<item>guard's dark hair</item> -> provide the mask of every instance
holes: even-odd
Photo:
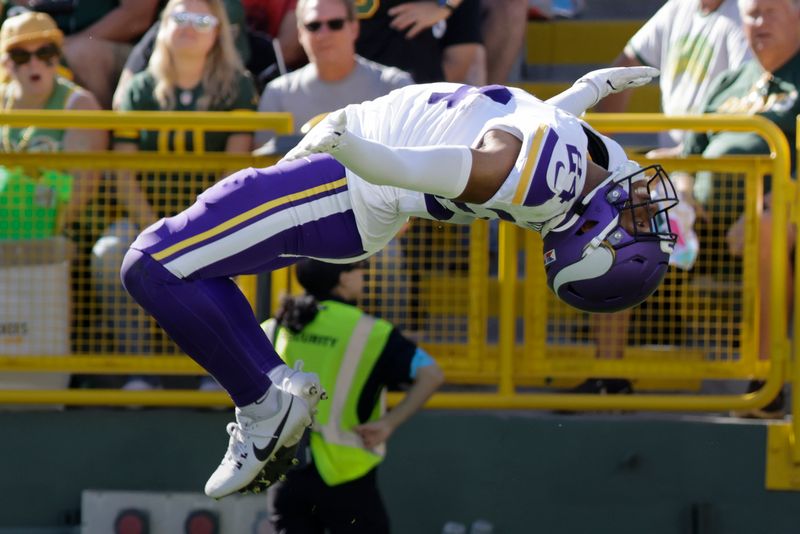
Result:
[[[343,264],[334,264],[306,258],[298,261],[295,266],[295,273],[298,281],[308,294],[312,295],[319,301],[330,299],[333,297],[332,292],[339,283],[341,273],[348,272],[360,268],[366,268],[366,262],[358,262]]]
[[[318,300],[312,295],[307,294],[299,296],[284,296],[281,300],[280,307],[276,315],[276,320],[280,327],[287,328],[294,333],[300,332],[306,326],[314,319],[319,311]]]
[[[334,299],[333,291],[339,283],[341,273],[366,267],[365,261],[346,264],[334,264],[306,258],[298,261],[295,266],[295,273],[298,281],[307,293],[301,296],[284,296],[281,300],[280,307],[276,315],[276,320],[280,326],[296,333],[300,331],[314,319],[319,311],[319,301]]]

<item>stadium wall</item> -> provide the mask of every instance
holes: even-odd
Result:
[[[394,436],[380,477],[396,534],[438,534],[447,520],[468,524],[480,518],[493,522],[496,534],[566,533],[659,534],[781,534],[797,531],[796,510],[800,509],[800,493],[764,490],[766,424],[735,419],[657,415],[552,415],[540,413],[426,411],[414,418]],[[82,489],[170,491],[201,491],[206,478],[220,460],[227,438],[223,429],[230,416],[227,412],[187,410],[115,410],[78,409],[61,412],[0,412],[0,426],[4,429],[0,447],[0,532],[52,531],[78,522]]]

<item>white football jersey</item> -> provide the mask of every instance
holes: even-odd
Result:
[[[434,83],[401,88],[375,100],[346,107],[347,127],[352,133],[388,146],[405,147],[447,145],[461,145],[475,148],[487,131],[496,129],[510,133],[522,141],[522,148],[513,169],[493,198],[482,204],[457,202],[432,195],[388,186],[372,185],[348,170],[347,175],[355,214],[366,250],[373,251],[382,248],[410,216],[414,216],[456,223],[468,223],[477,218],[506,220],[523,227],[540,230],[543,224],[563,214],[569,209],[584,186],[587,164],[587,136],[579,119],[548,104],[519,89],[500,86],[475,87],[449,83]]]

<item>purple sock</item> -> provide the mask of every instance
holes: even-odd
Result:
[[[214,377],[228,392],[237,406],[244,406],[257,400],[264,395],[270,384],[265,372],[282,362],[259,325],[245,297],[230,278],[221,277],[198,280],[187,280],[176,277],[145,253],[131,249],[124,259],[122,270],[123,284],[136,301],[156,319],[159,324],[181,348]]]

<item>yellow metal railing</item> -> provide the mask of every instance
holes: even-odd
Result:
[[[0,164],[8,168],[98,170],[112,176],[116,170],[132,170],[139,173],[170,174],[188,176],[221,177],[227,172],[251,166],[264,167],[276,162],[279,156],[254,157],[248,154],[234,155],[216,152],[205,152],[202,141],[205,132],[238,132],[268,129],[280,134],[293,133],[292,114],[239,112],[224,113],[164,112],[133,112],[129,113],[93,112],[12,111],[1,114],[0,123],[16,128],[37,127],[111,130],[120,128],[160,131],[165,139],[168,133],[192,133],[196,141],[194,151],[169,152],[162,145],[159,152],[119,153],[110,151],[87,153],[0,153]],[[121,356],[96,352],[58,356],[46,354],[4,355],[0,344],[1,371],[0,382],[5,376],[11,383],[19,373],[34,373],[141,374],[156,373],[160,375],[201,375],[206,373],[185,356],[164,355],[144,357]],[[40,391],[11,389],[0,391],[0,403],[53,404],[49,399],[56,398],[55,404],[127,404],[138,395],[114,399],[117,390],[87,390],[84,399],[77,390]],[[180,405],[205,405],[225,402],[227,396],[215,393],[199,397],[195,392],[166,391],[164,398],[169,400],[155,404]],[[250,302],[255,306],[256,296],[255,277],[239,277],[238,283]],[[36,293],[37,305],[47,307],[47,296]],[[4,288],[8,290],[10,278],[3,278]],[[106,177],[104,187],[110,187],[110,178]],[[7,302],[9,296],[20,297],[16,295],[0,295]],[[61,315],[68,315],[70,310],[60,310]],[[94,335],[95,330],[87,329],[88,335]]]
[[[497,344],[486,343],[487,311],[479,309],[488,301],[485,249],[470,250],[469,284],[484,284],[468,294],[467,335],[463,342],[448,343],[467,356],[468,367],[454,363],[450,372],[447,358],[443,361],[449,377],[463,371],[462,381],[476,374],[475,361],[499,388],[493,393],[441,393],[432,398],[430,406],[452,408],[506,408],[629,409],[709,411],[750,408],[766,404],[782,384],[787,364],[785,293],[780,282],[786,273],[785,225],[777,223],[788,219],[786,209],[778,202],[774,211],[776,245],[773,250],[773,317],[770,334],[773,358],[771,364],[758,371],[768,379],[766,385],[760,392],[739,396],[677,395],[590,396],[518,392],[516,387],[527,382],[523,377],[647,376],[653,367],[670,368],[673,378],[720,378],[744,376],[753,370],[740,365],[735,371],[722,370],[712,362],[692,362],[685,371],[685,362],[676,364],[638,360],[600,361],[591,357],[591,349],[570,347],[588,356],[565,362],[546,357],[558,344],[547,343],[541,333],[526,333],[523,345],[516,340],[517,310],[522,308],[524,325],[530,314],[542,314],[546,292],[534,291],[540,300],[532,303],[519,284],[517,268],[518,230],[501,224],[497,286],[498,331]],[[779,130],[769,121],[748,117],[706,117],[668,118],[657,115],[603,115],[589,118],[602,131],[625,132],[651,132],[667,129],[758,131],[769,143],[771,154],[767,157],[713,162],[696,158],[664,162],[667,168],[691,171],[701,169],[741,171],[772,174],[774,195],[786,198],[794,192],[788,178],[788,145]],[[203,128],[241,131],[260,128],[281,129],[280,125],[256,114],[177,114],[171,118],[168,114],[116,114],[97,112],[51,116],[46,113],[12,113],[2,120],[14,125],[37,124],[55,127],[83,127],[92,128],[127,127],[175,129],[179,126],[199,133]],[[166,374],[197,374],[200,370],[191,360],[181,357],[101,357],[86,354],[61,357],[43,356],[17,356],[0,358],[0,367],[8,371]],[[56,158],[60,165],[102,169],[115,168],[194,170],[208,167],[227,168],[265,162],[256,158],[203,154],[165,154],[132,155],[110,153],[97,155],[67,154],[51,155],[3,154],[5,164],[24,162],[43,164],[43,157]],[[226,395],[170,391],[130,392],[105,390],[63,390],[50,392],[34,391],[0,391],[0,403],[188,405],[214,404],[226,401]],[[273,276],[275,297],[288,285],[289,277],[283,271]],[[752,217],[748,225],[749,246],[757,245],[757,219]],[[485,225],[470,233],[470,243],[486,243]],[[741,350],[752,353],[757,329],[750,324],[751,338]],[[745,279],[754,279],[758,265],[745,264]],[[748,319],[756,316],[750,308],[757,305],[757,299],[745,300]],[[536,243],[528,232],[523,241],[524,249],[535,249]],[[520,370],[519,360],[523,357],[535,363]],[[485,358],[493,352],[496,364],[487,368]],[[539,263],[535,255],[530,252],[526,261]],[[745,290],[752,293],[757,288],[752,282]],[[756,214],[756,206],[749,206],[748,213]],[[422,339],[423,346],[438,347]],[[540,275],[533,282],[542,284]]]
[[[415,279],[399,280],[407,290],[390,296],[411,301],[418,314],[427,306],[436,313],[430,324],[442,321],[433,337],[417,331],[419,342],[438,358],[450,382],[495,385],[484,392],[448,392],[435,395],[427,405],[436,408],[713,411],[744,410],[763,406],[772,400],[787,378],[799,392],[800,369],[789,360],[786,278],[788,274],[787,223],[797,223],[800,210],[789,211],[785,202],[772,202],[773,242],[769,267],[758,262],[761,177],[771,175],[774,198],[796,199],[797,192],[789,176],[789,146],[779,128],[763,118],[722,116],[682,117],[631,114],[589,116],[590,123],[603,132],[655,132],[673,128],[700,131],[719,130],[757,132],[768,143],[770,155],[709,160],[696,157],[660,161],[670,171],[732,173],[744,176],[745,254],[741,264],[741,280],[711,287],[727,296],[721,299],[698,292],[694,304],[703,305],[708,320],[715,319],[713,305],[742,306],[735,326],[739,334],[725,333],[725,351],[736,345],[738,356],[711,360],[703,350],[677,345],[627,346],[622,360],[597,360],[593,342],[579,336],[567,341],[548,338],[548,327],[565,320],[580,330],[587,319],[557,303],[545,286],[541,264],[541,244],[538,236],[503,223],[498,226],[496,276],[488,273],[493,266],[490,225],[480,220],[466,234],[440,223],[425,223],[418,243],[402,242],[400,256],[423,253]],[[204,152],[202,133],[209,131],[247,131],[267,129],[286,134],[293,128],[289,114],[215,113],[12,112],[1,115],[0,121],[13,127],[35,125],[54,128],[137,129],[194,133],[195,152],[168,153],[162,145],[159,153],[28,154],[24,153],[0,154],[0,165],[167,173],[186,173],[269,165],[277,159]],[[4,373],[63,373],[105,375],[198,375],[204,373],[190,358],[180,355],[121,356],[92,351],[61,356],[48,354],[0,355],[0,379]],[[649,394],[596,396],[521,390],[549,379],[579,379],[591,376],[622,377],[634,379],[719,379],[759,377],[767,379],[762,390],[744,395]],[[124,391],[113,389],[65,389],[61,390],[0,390],[0,403],[31,404],[178,406],[205,406],[231,403],[226,393],[179,390]],[[769,433],[767,487],[779,489],[800,488],[800,417],[790,423],[771,425]],[[760,293],[758,272],[766,268],[771,269],[769,338],[771,361],[758,359]],[[290,269],[272,273],[273,310],[282,291],[296,291]],[[253,303],[255,289],[253,277],[240,283]],[[382,261],[399,265],[398,272],[407,272],[404,260],[385,256]],[[800,411],[800,395],[793,395],[792,412]],[[800,299],[800,284],[795,273],[794,300]],[[800,318],[794,314],[794,332],[800,332]],[[444,249],[453,257],[434,257]],[[393,393],[388,401],[395,403],[400,398]],[[413,325],[429,324],[417,317]],[[800,251],[795,249],[796,263],[800,262]],[[519,276],[523,262],[525,277]]]
[[[756,352],[759,333],[756,312],[758,289],[756,277],[759,269],[755,254],[745,254],[741,286],[743,314],[747,318],[738,325],[741,331],[740,338],[729,339],[730,344],[739,341],[738,357],[721,360],[709,358],[707,347],[656,345],[643,347],[627,346],[622,360],[596,359],[594,343],[552,343],[542,347],[542,341],[547,335],[545,329],[547,314],[569,308],[556,302],[552,297],[543,302],[537,296],[548,295],[541,263],[541,240],[538,235],[520,230],[524,236],[529,270],[538,273],[528,278],[524,286],[524,301],[531,304],[524,314],[525,342],[516,349],[517,376],[523,380],[541,376],[571,378],[591,376],[620,377],[646,379],[724,379],[763,376],[768,372],[769,362],[758,360]],[[678,160],[661,160],[662,165],[671,173],[682,172],[713,171],[719,173],[736,173],[744,177],[747,189],[746,199],[760,199],[759,190],[760,178],[771,172],[773,164],[771,158],[746,156],[718,159],[711,161],[698,157],[682,158]],[[745,239],[749,252],[758,248],[758,211],[756,202],[747,202],[744,207],[748,222]],[[685,282],[686,274],[673,267],[671,273]],[[727,292],[733,293],[732,283],[720,284]],[[687,292],[697,290],[694,285],[688,284],[682,291]],[[674,304],[686,307],[688,303],[680,301]]]
[[[195,142],[193,154],[206,154],[201,133],[210,132],[253,131],[265,129],[271,130],[280,135],[293,133],[293,119],[291,113],[259,113],[243,111],[222,112],[169,112],[147,111],[125,112],[93,111],[43,111],[3,111],[0,115],[3,124],[13,128],[24,128],[32,125],[43,128],[66,129],[74,128],[108,130],[153,130],[163,133],[172,132],[182,139],[185,133],[193,132]],[[161,146],[159,152],[167,153],[166,146]],[[185,153],[185,148],[171,153]],[[4,153],[3,158],[10,154]]]
[[[759,361],[757,349],[760,332],[757,311],[760,305],[758,271],[769,266],[759,265],[756,254],[759,244],[760,178],[771,174],[775,198],[795,198],[795,188],[789,177],[789,148],[784,136],[773,123],[758,117],[705,116],[701,117],[672,117],[629,115],[592,115],[589,120],[601,130],[609,132],[655,132],[673,128],[701,131],[717,130],[758,132],[767,141],[771,154],[764,156],[740,156],[717,159],[695,157],[670,159],[661,162],[669,171],[737,173],[745,176],[746,252],[742,262],[740,339],[737,358],[709,361],[702,350],[662,346],[639,348],[628,347],[623,360],[599,360],[594,358],[594,345],[548,343],[544,327],[547,323],[547,292],[541,275],[530,275],[522,286],[517,278],[517,231],[501,224],[500,261],[497,290],[499,295],[499,342],[495,345],[483,344],[484,354],[479,366],[470,359],[455,356],[464,352],[465,346],[457,343],[443,344],[422,340],[422,344],[440,359],[450,381],[498,385],[498,394],[439,394],[430,405],[451,408],[460,406],[592,409],[646,409],[710,411],[753,408],[767,403],[780,388],[785,378],[789,346],[786,334],[786,296],[783,284],[787,273],[786,224],[788,214],[784,204],[773,209],[774,225],[772,257],[770,341],[772,360]],[[599,398],[576,395],[520,394],[514,389],[538,377],[584,377],[607,376],[635,378],[710,379],[749,378],[755,376],[767,379],[765,387],[759,392],[739,396],[683,395],[657,395]],[[541,271],[539,239],[530,232],[523,232],[528,272]],[[468,291],[477,293],[491,282],[484,273],[475,277],[470,269]],[[469,309],[469,332],[485,332],[485,317],[475,318]],[[516,342],[514,324],[518,315],[520,309],[525,331],[525,343]],[[275,287],[280,292],[281,281],[290,279],[281,274]],[[472,247],[481,246],[482,240],[472,238]],[[483,230],[482,222],[473,226]]]

